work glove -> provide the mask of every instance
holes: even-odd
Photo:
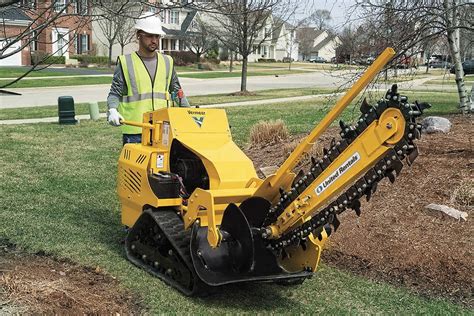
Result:
[[[120,126],[121,124],[120,120],[124,120],[121,114],[114,108],[112,108],[108,110],[108,117],[107,119],[109,124],[113,126]]]

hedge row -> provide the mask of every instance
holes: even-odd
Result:
[[[79,63],[84,64],[95,64],[104,65],[108,64],[109,60],[107,56],[101,56],[81,55],[73,55],[69,58],[78,60]],[[112,60],[112,63],[115,63],[115,60]]]
[[[34,53],[36,54],[32,54],[32,63],[35,64],[65,64],[65,56],[48,56],[48,54],[44,53]]]
[[[276,62],[276,60],[272,58],[262,58],[257,60],[259,61],[257,62],[262,63],[272,63]]]

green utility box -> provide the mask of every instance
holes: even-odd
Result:
[[[75,124],[78,122],[75,118],[75,110],[73,97],[69,96],[62,96],[58,98],[58,110],[59,124]]]

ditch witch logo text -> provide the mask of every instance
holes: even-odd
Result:
[[[196,124],[200,127],[202,126],[204,119],[206,113],[203,111],[196,111],[188,110],[188,114],[193,115],[195,115],[196,116],[192,116],[192,118]]]
[[[319,185],[316,187],[315,192],[318,196],[348,170],[353,166],[360,160],[360,156],[358,152],[356,152],[338,168],[330,175]]]

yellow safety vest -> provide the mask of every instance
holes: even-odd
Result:
[[[121,97],[118,110],[125,120],[139,122],[143,122],[143,113],[161,108],[166,107],[170,101],[169,90],[172,74],[173,64],[173,59],[169,56],[157,52],[157,67],[153,83],[143,62],[136,52],[131,54],[119,56],[119,60],[127,87],[127,94]],[[122,133],[127,134],[141,134],[141,128],[125,125],[121,125]]]

